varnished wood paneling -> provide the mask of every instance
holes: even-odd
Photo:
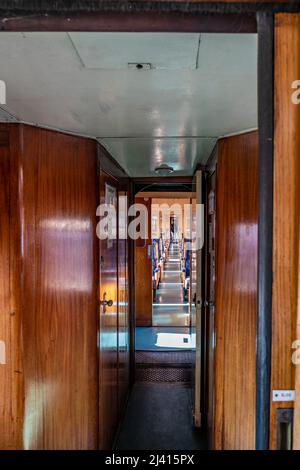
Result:
[[[214,367],[215,363],[215,351],[213,338],[215,333],[215,296],[216,268],[215,255],[216,213],[216,209],[215,205],[216,195],[216,172],[214,171],[207,179],[206,187],[205,204],[206,211],[205,220],[206,225],[205,230],[204,254],[205,258],[205,299],[213,303],[208,306],[203,308],[203,327],[205,330],[205,339],[203,365],[205,377],[204,382],[205,390],[202,402],[206,416],[207,429],[208,433],[208,445],[212,449],[214,440],[214,411],[215,401],[214,397],[215,393],[214,387],[215,387]]]
[[[105,239],[100,241],[100,299],[113,300],[113,305],[105,308],[99,307],[100,320],[99,329],[99,362],[100,366],[99,373],[99,411],[100,449],[111,449],[118,423],[118,242],[116,239],[112,240]],[[99,204],[106,204],[106,186],[107,184],[116,189],[116,208],[117,210],[118,198],[118,182],[101,170],[100,173],[100,193]]]
[[[106,184],[116,189],[117,238],[113,240],[100,240],[100,269],[99,273],[100,287],[99,291],[100,299],[113,300],[113,306],[99,307],[100,320],[99,327],[99,421],[99,448],[104,449],[110,449],[113,445],[119,421],[123,414],[129,390],[130,343],[129,338],[129,303],[128,252],[129,243],[125,231],[120,235],[121,227],[126,229],[127,209],[124,199],[128,200],[129,181],[128,177],[124,171],[101,146],[98,146],[98,160],[100,188],[99,197],[99,203],[103,204],[106,200]]]
[[[122,228],[126,228],[126,215],[124,211],[124,198],[128,199],[129,181],[127,174],[103,148],[98,145],[99,193],[99,204],[106,203],[106,184],[116,189],[117,238],[113,240],[100,240],[99,287],[99,300],[103,300],[105,294],[106,300],[113,300],[113,305],[104,309],[99,306],[99,444],[99,448],[104,449],[110,449],[113,445],[119,421],[123,414],[129,390],[130,354],[129,322],[130,318],[129,305],[130,292],[128,274],[128,253],[129,241],[125,237],[127,233],[120,234],[120,221],[122,224]]]
[[[296,450],[300,450],[300,365],[299,361],[300,355],[300,348],[297,342],[296,359],[297,363],[295,373],[295,391],[294,418],[294,426],[293,449]],[[297,289],[298,287],[297,296],[297,316],[296,337],[299,342],[300,338],[300,238],[299,236],[298,249],[298,278]]]
[[[98,271],[97,267],[96,210],[98,200],[96,158],[96,145],[93,141],[22,125],[22,172],[24,197],[22,211],[24,271],[23,297],[24,313],[23,327],[24,343],[25,400],[24,431],[24,448],[29,449],[95,449],[98,445],[98,371],[97,348],[97,289]]]
[[[14,125],[8,126],[1,123],[0,128],[0,225],[1,229],[0,236],[0,339],[1,343],[0,372],[0,382],[1,386],[0,401],[0,449],[22,449],[23,394],[22,338],[21,334],[22,314],[20,301],[21,255],[19,212],[19,186],[18,169],[19,159],[18,155],[19,133],[18,127]]]
[[[0,448],[51,449],[94,449],[111,447],[119,416],[127,397],[129,376],[128,240],[114,241],[115,260],[107,256],[99,288],[99,243],[96,236],[96,209],[100,201],[97,162],[97,145],[94,141],[24,125],[0,125],[0,160],[1,172],[0,203],[1,207],[0,270],[0,339],[6,344],[6,364],[0,364],[0,377],[4,392],[0,398],[1,422]],[[112,280],[115,291],[115,315],[99,317],[99,294],[103,288],[107,291]],[[109,158],[109,169],[120,176],[120,170]],[[122,189],[128,190],[128,178],[121,174]],[[117,185],[117,180],[107,176],[107,181]],[[106,268],[114,262],[114,271]]]
[[[120,238],[119,236],[118,243],[118,382],[119,394],[118,392],[120,414],[122,414],[123,408],[128,396],[129,388],[129,356],[130,352],[129,339],[129,299],[128,254],[128,239]],[[126,228],[126,213],[124,213],[122,208],[125,200],[128,207],[128,190],[123,191],[119,190],[119,213],[122,211],[119,219]],[[119,228],[119,235],[120,233],[120,226]]]
[[[135,304],[136,326],[152,326],[152,262],[151,257],[149,260],[148,247],[151,243],[151,198],[135,198],[135,204],[143,204],[146,206],[148,213],[148,238],[145,240],[138,240],[135,244]]]
[[[255,445],[255,406],[256,318],[257,266],[257,228],[258,224],[257,179],[258,140],[256,132],[219,140],[218,149],[216,203],[216,308],[215,399],[215,449],[253,449]]]
[[[273,237],[273,302],[272,343],[272,364],[271,385],[272,389],[294,389],[294,367],[291,360],[292,351],[291,346],[296,337],[297,284],[298,278],[298,266],[297,261],[299,230],[300,204],[300,131],[300,105],[292,104],[291,97],[293,90],[291,86],[293,81],[300,79],[300,14],[278,14],[275,21],[275,133],[274,156],[274,214]],[[292,407],[292,403],[275,403],[271,405],[270,447],[274,449],[276,445],[275,412],[277,407]]]
[[[99,165],[101,168],[101,170],[106,172],[107,174],[112,176],[120,181],[128,180],[128,176],[124,169],[121,166],[110,154],[103,146],[98,143],[98,161]]]

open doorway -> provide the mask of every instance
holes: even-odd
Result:
[[[89,151],[91,162],[89,180],[73,191],[80,195],[82,187],[91,188],[90,179],[99,190],[88,209],[88,223],[77,214],[67,227],[64,221],[59,225],[56,221],[63,207],[65,219],[73,209],[56,200],[56,189],[51,187],[46,195],[57,203],[50,223],[40,223],[39,230],[60,228],[69,248],[66,230],[92,230],[95,224],[96,203],[103,200],[119,210],[119,196],[130,191],[130,183],[136,187],[135,200],[148,208],[148,234],[135,241],[135,278],[126,275],[127,243],[122,240],[117,226],[117,242],[101,241],[99,259],[91,258],[100,272],[100,322],[94,325],[90,341],[95,350],[95,371],[99,359],[101,374],[99,382],[106,390],[97,396],[96,380],[94,385],[93,410],[100,404],[101,432],[109,438],[100,446],[107,447],[111,444],[128,392],[129,323],[128,290],[135,289],[136,352],[136,387],[139,403],[133,402],[134,413],[142,408],[144,414],[139,414],[139,425],[146,421],[148,408],[155,403],[158,418],[164,415],[172,425],[163,435],[157,428],[147,428],[147,438],[153,437],[151,448],[197,448],[206,445],[193,426],[195,384],[205,390],[205,373],[195,378],[196,352],[206,352],[205,336],[196,331],[196,304],[207,300],[196,295],[196,257],[190,246],[191,237],[175,209],[171,207],[166,224],[152,210],[152,205],[162,200],[182,206],[186,203],[193,209],[194,189],[192,179],[197,168],[208,170],[207,163],[219,138],[235,133],[241,134],[257,126],[256,92],[256,34],[212,34],[78,33],[29,33],[3,37],[2,48],[4,78],[16,95],[1,112],[8,127],[11,121],[26,128],[28,122],[39,123],[32,133],[42,134],[40,127],[50,127],[53,132],[65,135],[62,129],[79,135],[84,148],[86,138],[92,136]],[[57,78],[49,83],[42,107],[34,105],[37,93],[42,95],[44,83],[50,77],[38,74],[42,62],[57,69]],[[156,178],[156,168],[165,163],[173,168],[174,176],[161,178],[161,195],[148,178]],[[58,165],[53,165],[53,175],[50,181],[49,168],[53,160],[49,151],[49,161],[40,156],[41,163],[35,165],[45,170],[50,182],[59,181]],[[72,181],[81,174],[74,158],[76,145],[69,135],[69,159],[74,164]],[[74,270],[69,267],[70,287],[66,286],[66,273],[61,280],[64,289],[53,283],[58,292],[75,289],[72,277]],[[244,161],[245,148],[239,147],[235,170],[239,168],[238,163]],[[183,435],[174,433],[174,425],[185,428],[186,443],[182,441]],[[23,69],[28,71],[26,89],[21,78]],[[208,337],[213,352],[215,333],[214,329]],[[93,285],[93,299],[97,299],[98,287],[95,281]],[[47,134],[50,143],[58,141],[56,134]],[[134,430],[126,430],[126,438],[135,438]],[[18,62],[11,64],[9,57],[18,54]],[[135,448],[145,448],[145,441],[139,440]],[[26,181],[30,181],[29,164],[26,168]],[[48,297],[48,283],[43,283],[43,289]],[[174,409],[177,413],[177,422],[171,420]],[[249,233],[240,227],[239,237]],[[70,373],[69,390],[74,390]],[[57,255],[57,266],[61,268],[61,261]],[[123,448],[134,445],[122,442]],[[63,167],[67,175],[69,162]],[[238,92],[240,98],[238,103],[234,98]],[[59,186],[65,189],[65,178]],[[82,164],[86,165],[87,159],[82,157]],[[201,359],[205,367],[205,353]],[[251,293],[251,306],[255,294]],[[61,337],[62,347],[67,345]],[[53,54],[47,55],[50,46]],[[73,87],[68,86],[72,77]],[[121,62],[120,49],[124,55]],[[230,158],[226,163],[230,168]],[[243,93],[246,84],[247,94]]]
[[[153,374],[154,368],[144,366],[149,357],[156,363],[157,380],[169,373],[169,381],[190,381],[191,369],[187,365],[192,363],[192,352],[195,348],[195,334],[192,323],[193,298],[194,294],[191,287],[193,253],[190,246],[191,217],[191,210],[194,193],[185,191],[175,193],[165,192],[145,192],[139,191],[136,196],[138,203],[144,202],[150,211],[148,233],[152,237],[143,243],[135,243],[135,277],[144,281],[135,288],[135,304],[138,312],[141,307],[149,311],[148,319],[136,317],[136,375],[141,380],[147,380],[148,374]],[[166,365],[176,363],[178,368],[172,367],[167,370]],[[147,258],[144,263],[140,262],[142,258]],[[161,372],[157,371],[161,366]]]
[[[151,235],[150,241],[144,244],[136,243],[135,248],[136,261],[135,266],[135,275],[137,279],[143,279],[144,282],[135,289],[135,296],[137,309],[142,308],[149,312],[147,320],[137,317],[136,344],[136,350],[162,351],[185,350],[194,348],[195,338],[191,330],[192,325],[193,293],[191,288],[192,254],[190,247],[190,212],[193,196],[192,192],[182,191],[177,193],[159,192],[137,192],[136,201],[147,203],[147,209],[151,212],[148,218],[150,225],[148,230]],[[145,252],[148,259],[142,265],[140,261],[141,257],[145,257]]]
[[[147,231],[135,243],[134,261],[135,267],[135,383],[131,400],[118,445],[120,449],[149,445],[153,448],[162,449],[162,439],[175,449],[180,445],[186,448],[222,448],[216,426],[228,412],[237,417],[244,408],[251,431],[241,444],[237,434],[231,436],[230,446],[254,447],[254,429],[252,421],[255,409],[254,370],[255,352],[254,345],[256,291],[252,290],[246,296],[240,287],[242,281],[234,276],[244,277],[238,266],[251,270],[252,281],[256,282],[255,232],[257,228],[256,199],[252,201],[253,213],[248,214],[247,195],[242,191],[248,186],[255,192],[257,174],[249,162],[255,163],[257,155],[257,144],[243,137],[257,130],[257,104],[256,93],[257,67],[257,34],[225,35],[201,35],[198,60],[201,71],[197,82],[193,81],[191,93],[195,102],[202,95],[202,100],[194,115],[197,123],[194,130],[185,128],[181,136],[170,133],[162,137],[160,128],[151,145],[143,138],[136,140],[136,149],[132,139],[123,142],[127,152],[146,151],[144,159],[128,160],[135,184],[135,203],[147,209]],[[192,215],[188,229],[192,232],[193,204],[202,200],[205,206],[205,240],[202,254],[190,246],[192,237],[171,205],[190,205]],[[226,371],[233,377],[247,369],[252,383],[241,394],[248,394],[247,406],[237,401],[234,410],[227,408],[227,400],[234,391],[229,384],[222,402],[224,383],[220,383],[226,362]],[[251,343],[243,357],[249,363],[231,359],[235,347],[246,343],[246,330],[236,331],[242,307],[245,317],[249,314],[248,333]],[[222,285],[218,283],[218,297],[215,296],[216,263],[225,270],[224,279],[232,283],[222,294]],[[223,232],[221,228],[221,216],[230,212],[231,204],[235,215]],[[174,175],[162,177],[157,181],[156,170],[169,165],[174,171]],[[228,245],[234,251],[223,251],[224,266],[214,252],[224,248],[223,241],[227,235],[228,229]],[[164,219],[154,206],[164,202],[169,208],[168,216]],[[144,438],[135,438],[132,430],[138,420],[141,424],[139,436],[147,436],[151,443],[146,444]],[[181,402],[185,411],[178,423],[173,417],[174,410],[180,410]],[[194,179],[197,169],[202,172],[199,193],[197,199],[197,185]],[[160,414],[169,421],[160,423],[164,431],[156,429],[155,421]],[[244,218],[249,216],[253,227],[249,232],[243,228]],[[151,153],[151,171],[147,176],[142,173]],[[185,440],[175,430],[182,425],[186,427]],[[245,102],[243,107],[235,98],[238,88]],[[141,406],[147,418],[146,425],[137,411]],[[201,54],[207,45],[209,50],[201,65]],[[236,303],[232,307],[229,296],[236,292]],[[217,196],[210,190],[214,183],[219,187]],[[239,186],[248,170],[246,187]],[[242,90],[246,81],[249,85],[247,97]],[[180,120],[179,113],[172,114],[172,121]],[[157,109],[163,112],[164,96]],[[236,120],[234,129],[228,130],[228,125]],[[251,257],[245,256],[249,242]],[[218,221],[215,220],[217,203],[219,207]],[[149,423],[153,424],[154,433],[149,432]],[[216,241],[216,226],[219,226],[219,236]],[[234,196],[235,205],[230,201],[229,194]],[[186,178],[184,182],[178,183],[179,176]],[[173,104],[179,100],[175,94]],[[185,167],[190,157],[191,165]],[[227,175],[228,167],[233,172]]]
[[[204,430],[195,426],[195,398],[194,394],[196,351],[196,309],[195,305],[196,289],[196,251],[193,242],[193,228],[195,217],[196,188],[192,178],[184,184],[177,183],[175,191],[169,191],[168,179],[162,179],[161,183],[154,183],[144,191],[140,190],[136,192],[135,203],[140,214],[145,207],[148,225],[142,239],[135,241],[135,301],[136,311],[144,314],[136,316],[135,341],[135,383],[124,424],[118,442],[118,449],[135,448],[159,448],[163,446],[173,448],[205,449],[207,444]],[[142,424],[138,436],[135,440],[133,426],[139,419]],[[171,410],[175,411],[173,419],[169,419]],[[184,434],[175,430],[184,429]],[[149,425],[153,432],[149,433]]]

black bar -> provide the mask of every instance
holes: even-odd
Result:
[[[255,12],[244,14],[240,13],[234,14],[194,13],[175,11],[150,11],[144,10],[121,11],[69,12],[59,13],[55,12],[45,13],[24,14],[17,17],[9,15],[9,19],[2,13],[0,4],[0,31],[49,31],[61,31],[126,32],[170,32],[179,31],[184,32],[209,33],[213,32],[224,33],[256,33],[256,23]]]
[[[0,31],[84,31],[163,32],[177,31],[186,32],[203,32],[246,33],[255,32],[255,15],[259,12],[268,12],[273,14],[281,12],[300,12],[300,0],[284,0],[273,2],[269,0],[259,2],[254,0],[225,2],[201,1],[189,2],[185,0],[77,0],[66,2],[62,0],[53,2],[53,0],[25,0],[11,1],[1,0],[0,7]]]
[[[88,12],[94,13],[107,11],[128,12],[169,12],[173,11],[185,13],[191,12],[192,13],[200,12],[211,13],[238,13],[269,12],[273,13],[284,12],[294,12],[299,11],[299,0],[267,0],[263,1],[251,0],[214,1],[210,0],[201,0],[190,2],[183,0],[96,0],[57,0],[49,0],[1,0],[0,11],[7,18],[27,16],[40,13],[44,15],[52,13],[61,14],[66,14]]]
[[[256,450],[267,450],[269,446],[270,391],[271,365],[272,315],[272,241],[273,219],[273,149],[274,115],[273,105],[274,89],[274,17],[272,13],[257,13],[258,49],[258,114],[259,136],[259,200],[258,245],[258,285],[257,310],[256,394]]]

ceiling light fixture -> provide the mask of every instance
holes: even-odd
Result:
[[[166,164],[161,164],[161,165],[155,168],[155,173],[159,174],[161,176],[166,176],[174,172],[174,168]]]
[[[144,70],[148,70],[152,69],[152,67],[151,63],[144,63],[141,62],[137,63],[128,63],[128,68],[131,69]]]

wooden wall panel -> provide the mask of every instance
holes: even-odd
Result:
[[[99,315],[99,244],[96,234],[96,210],[101,198],[97,162],[116,174],[115,178],[106,177],[121,187],[124,194],[128,191],[129,181],[123,170],[102,150],[99,155],[97,142],[27,125],[0,124],[0,219],[1,225],[0,254],[0,348],[5,342],[6,356],[5,364],[0,363],[0,379],[3,392],[0,397],[0,449],[84,449],[111,448],[120,415],[126,401],[129,385],[129,329],[128,240],[114,242],[115,262],[115,313],[108,317]],[[107,288],[105,282],[111,283],[111,272],[107,271],[106,282],[102,270],[100,287]],[[111,349],[112,338],[116,342]]]
[[[27,125],[0,124],[0,219],[1,224],[0,257],[0,346],[5,343],[6,355],[5,364],[0,364],[0,380],[3,392],[0,397],[0,449],[96,449],[100,447],[111,448],[119,416],[127,397],[129,376],[128,245],[127,240],[115,244],[115,292],[116,296],[113,335],[115,339],[113,358],[110,349],[111,331],[107,319],[99,321],[99,244],[96,234],[96,210],[100,200],[97,162],[98,151],[96,142]],[[128,177],[107,154],[101,153],[100,163],[117,173],[125,192],[128,188]],[[111,377],[99,373],[103,365],[115,373],[114,390],[111,385]],[[114,398],[113,408],[108,407]]]
[[[258,217],[257,184],[258,140],[256,132],[219,140],[218,148],[216,207],[216,322],[215,385],[215,437],[214,448],[219,449],[253,449],[255,445],[255,418],[256,308],[257,276],[257,235]]]
[[[274,158],[274,215],[273,238],[273,302],[272,345],[272,366],[271,389],[294,389],[294,367],[291,360],[292,352],[291,346],[296,337],[297,283],[299,274],[297,260],[299,232],[300,204],[300,105],[293,104],[291,99],[293,91],[292,82],[300,79],[300,14],[277,14],[275,22],[275,135]],[[293,403],[271,403],[270,448],[276,448],[276,438],[275,413],[277,407],[293,407]]]
[[[22,449],[23,399],[22,337],[21,333],[22,315],[20,301],[20,286],[21,270],[19,208],[18,150],[19,136],[18,126],[0,124],[0,259],[0,347],[1,351],[0,360],[0,384],[1,388],[0,399],[0,449]]]
[[[99,334],[99,396],[100,400],[99,405],[99,445],[101,449],[111,449],[118,424],[118,315],[118,240],[100,240],[100,299],[113,300],[113,305],[105,308],[100,307],[99,311],[100,315]],[[106,204],[106,186],[107,184],[116,189],[116,207],[118,203],[118,182],[103,171],[101,169],[99,188],[100,186],[99,203]]]
[[[96,449],[98,444],[98,411],[97,308],[97,272],[96,209],[98,201],[96,158],[96,145],[93,141],[28,126],[22,126],[22,168],[24,197],[22,211],[24,271],[24,317],[23,321],[25,388],[24,443],[25,449]]]
[[[119,404],[120,414],[122,412],[128,396],[129,388],[129,356],[130,352],[129,339],[129,287],[128,250],[128,239],[119,239],[118,244],[118,349],[119,353],[118,362],[118,375],[119,397]],[[128,189],[124,191],[119,190],[119,211],[122,210],[122,203],[120,199],[126,200],[126,206],[128,206]],[[126,226],[126,218],[122,211],[120,218],[124,221],[124,226]]]
[[[298,344],[296,352],[296,359],[297,363],[295,373],[295,391],[294,418],[293,446],[293,450],[300,450],[300,361],[300,348]],[[298,249],[298,281],[297,285],[298,289],[297,296],[297,316],[296,337],[299,342],[300,336],[300,238],[299,236]]]
[[[128,256],[129,240],[125,238],[126,233],[120,234],[121,227],[126,229],[129,185],[129,179],[127,175],[102,146],[98,145],[99,193],[99,204],[108,203],[106,196],[107,185],[115,188],[115,205],[117,218],[116,229],[117,239],[111,240],[104,239],[99,241],[100,251],[99,275],[100,282],[99,291],[100,299],[113,300],[113,305],[99,308],[100,317],[99,328],[99,449],[111,449],[115,440],[117,428],[123,414],[129,391],[130,358],[129,327],[130,320],[129,307],[129,275]]]
[[[147,207],[148,213],[148,240],[140,240],[135,243],[135,303],[136,325],[139,326],[152,326],[152,261],[148,255],[148,246],[152,244],[151,235],[151,198],[135,198],[135,204],[143,204]]]
[[[213,448],[214,436],[214,406],[215,408],[214,394],[215,376],[214,378],[215,356],[215,351],[213,339],[215,331],[215,296],[216,270],[215,255],[216,213],[216,209],[215,205],[216,195],[216,171],[206,178],[206,187],[204,203],[206,211],[205,216],[205,236],[204,245],[205,267],[204,276],[205,276],[203,288],[205,299],[213,303],[203,308],[203,331],[205,330],[204,348],[203,355],[203,374],[205,374],[203,381],[204,390],[202,404],[206,415],[207,435],[209,448]]]

